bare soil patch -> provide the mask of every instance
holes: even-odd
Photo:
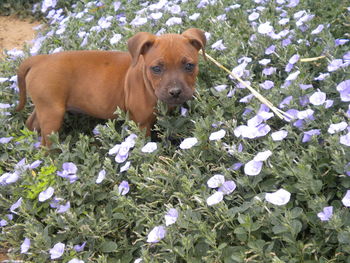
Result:
[[[21,49],[26,42],[31,40],[35,38],[36,32],[33,28],[41,23],[37,22],[32,22],[29,20],[20,20],[15,17],[11,16],[0,16],[0,58],[4,57],[4,50],[10,50],[14,48]]]

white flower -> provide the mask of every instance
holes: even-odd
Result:
[[[279,205],[279,206],[287,204],[289,202],[291,194],[287,191],[283,189],[280,189],[273,193],[266,193],[265,197],[266,201],[267,201],[275,205]]]
[[[182,24],[182,19],[178,17],[173,17],[169,18],[166,22],[167,27],[168,26],[172,26],[178,24]]]
[[[266,161],[272,154],[273,153],[269,150],[262,152],[260,152],[255,156],[253,160],[257,162],[260,161]]]
[[[198,139],[194,137],[190,137],[185,139],[181,142],[180,147],[182,149],[189,149],[191,148],[198,143]]]
[[[252,160],[245,164],[244,169],[245,174],[250,176],[254,176],[258,175],[261,171],[263,163],[262,161],[258,161]]]
[[[209,140],[219,140],[223,138],[225,136],[226,132],[226,131],[222,129],[216,132],[211,133],[210,137],[209,135]]]
[[[295,71],[297,72],[294,72],[290,74],[289,75],[286,79],[286,81],[291,81],[296,79],[300,73],[300,71]]]
[[[221,186],[225,181],[225,179],[223,175],[219,174],[216,174],[210,178],[207,182],[208,187],[213,188],[217,188]]]
[[[96,180],[96,184],[100,184],[105,178],[106,174],[106,171],[105,170],[101,170],[98,175],[97,179]]]
[[[157,148],[157,144],[154,142],[149,142],[140,150],[145,153],[150,153],[154,152]]]
[[[48,187],[46,190],[42,191],[39,195],[39,201],[42,202],[46,201],[47,199],[51,198],[54,193],[54,188],[52,187]]]
[[[222,191],[218,191],[216,192],[210,196],[208,197],[206,201],[209,206],[211,206],[217,204],[223,200],[224,193]]]
[[[166,229],[162,226],[155,226],[148,235],[147,242],[150,243],[156,243],[158,242],[165,237],[166,231]]]
[[[110,44],[113,45],[117,44],[120,40],[121,40],[122,36],[121,34],[114,34],[112,38],[110,40]]]
[[[258,28],[258,32],[261,34],[268,34],[272,32],[273,32],[273,28],[270,24],[270,22],[268,22],[260,24]]]

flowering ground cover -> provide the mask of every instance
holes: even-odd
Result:
[[[9,50],[7,59],[1,63],[0,90],[0,225],[1,229],[0,244],[8,248],[11,256],[29,262],[170,262],[348,262],[350,251],[350,78],[349,3],[344,0],[327,1],[289,0],[222,1],[210,0],[193,1],[165,0],[147,2],[133,1],[79,1],[63,9],[58,0],[45,0],[34,5],[35,12],[42,12],[48,23],[32,45],[20,50]],[[275,105],[290,115],[289,119],[281,120],[239,83],[208,61],[201,60],[196,96],[172,114],[166,114],[166,106],[159,103],[154,137],[146,138],[122,111],[118,120],[102,121],[80,115],[67,114],[62,132],[52,135],[53,151],[49,154],[40,148],[38,135],[24,128],[24,122],[32,107],[29,102],[24,112],[16,113],[14,108],[18,100],[16,69],[24,56],[78,49],[126,50],[126,40],[139,30],[158,34],[171,32],[180,33],[191,27],[197,27],[206,31],[207,43],[206,52],[254,87]]]

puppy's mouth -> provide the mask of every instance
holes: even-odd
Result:
[[[184,103],[193,97],[193,90],[191,89],[187,89],[175,87],[173,88],[163,89],[159,89],[155,91],[155,93],[158,99],[164,102],[169,105],[173,106],[180,105]]]

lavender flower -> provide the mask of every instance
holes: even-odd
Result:
[[[316,135],[320,135],[320,130],[318,129],[314,129],[304,132],[304,135],[302,141],[304,143],[310,141],[312,137]]]
[[[336,88],[337,90],[340,94],[341,100],[344,102],[349,102],[350,100],[350,79],[346,80],[345,80],[339,83]]]
[[[269,55],[275,52],[276,46],[274,45],[269,46],[265,51],[265,54],[268,55]]]
[[[13,138],[14,137],[3,137],[1,138],[0,139],[0,144],[6,144],[10,142]]]
[[[65,247],[65,244],[58,242],[60,243],[55,244],[53,248],[51,248],[49,252],[51,256],[51,259],[55,259],[59,258],[63,255]]]
[[[343,60],[341,59],[335,59],[331,61],[327,68],[329,72],[332,72],[337,70],[343,66]]]
[[[322,212],[320,212],[316,215],[320,218],[321,221],[329,221],[333,214],[333,206],[326,206],[328,207],[324,207]]]
[[[70,183],[71,183],[75,182],[78,178],[76,174],[78,169],[77,168],[75,164],[71,162],[65,162],[67,163],[63,163],[62,168],[64,170],[57,172],[57,175],[63,178],[65,178],[69,179]]]
[[[98,173],[98,176],[96,180],[96,184],[100,184],[105,178],[106,174],[106,172],[104,169],[102,170]]]
[[[120,173],[127,171],[130,167],[131,163],[132,162],[128,161],[121,167],[120,168]]]
[[[19,253],[23,254],[27,253],[30,247],[31,243],[31,242],[29,238],[25,238],[22,244],[21,245],[21,252]]]
[[[155,226],[148,235],[147,242],[150,243],[157,243],[165,237],[166,233],[166,229],[162,226]]]
[[[21,206],[23,198],[21,197],[10,207],[10,211],[13,213],[15,213],[15,210],[19,207]]]
[[[118,187],[118,193],[121,195],[126,195],[128,193],[130,189],[129,184],[128,182],[124,180],[125,181],[122,181]]]
[[[217,50],[221,51],[226,49],[226,47],[223,43],[223,40],[222,39],[215,42],[215,43],[211,45],[211,48]]]
[[[248,16],[248,19],[249,21],[253,21],[259,18],[260,14],[256,12],[254,12]]]
[[[350,130],[346,135],[340,136],[340,143],[346,146],[350,146]]]
[[[311,104],[315,105],[316,106],[323,105],[326,100],[326,93],[320,91],[316,91],[318,92],[313,93],[310,97],[309,99]]]
[[[178,24],[182,24],[182,19],[178,17],[173,17],[169,18],[166,22],[166,25],[169,26],[177,25]]]
[[[273,86],[274,88],[274,82],[273,82],[269,80],[265,80],[263,83],[259,84],[259,86],[266,90],[268,90],[272,88]]]
[[[262,72],[264,75],[269,76],[275,73],[276,72],[276,68],[274,67],[267,67],[269,68],[264,68]]]
[[[145,24],[146,22],[147,24],[147,18],[138,16],[136,16],[130,23],[131,26],[137,27]]]
[[[175,223],[177,221],[178,217],[178,212],[175,208],[171,208],[171,210],[170,208],[165,216],[166,226],[168,226]]]
[[[70,263],[84,263],[84,261],[82,260],[76,259],[78,258],[74,258],[69,261],[67,262]]]
[[[262,161],[258,161],[252,160],[250,161],[244,165],[244,172],[245,174],[250,176],[254,176],[258,175],[261,171],[262,169],[263,163]]]
[[[349,207],[350,207],[350,190],[347,190],[346,195],[343,197],[342,202],[344,206]]]
[[[74,246],[74,250],[77,252],[82,252],[83,251],[86,244],[86,242],[84,242],[80,245],[76,245]]]
[[[296,71],[296,72],[289,74],[289,75],[286,79],[286,81],[292,81],[296,79],[300,73],[300,71]]]
[[[313,35],[315,35],[320,33],[320,31],[321,33],[324,28],[324,25],[320,24],[322,25],[317,25],[319,26],[310,33]]]
[[[62,205],[58,205],[57,212],[59,214],[67,212],[70,208],[70,202],[68,201],[67,200],[66,204]]]

